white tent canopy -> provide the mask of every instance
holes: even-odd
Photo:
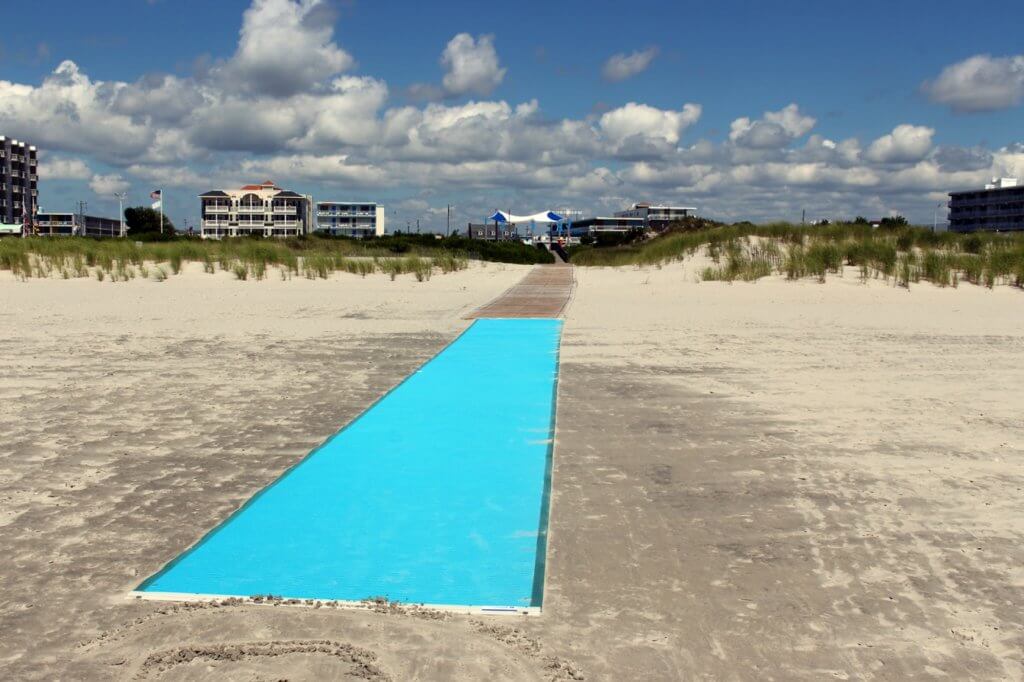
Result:
[[[493,215],[488,218],[488,221],[510,223],[514,224],[521,223],[557,223],[562,221],[563,217],[551,211],[544,211],[531,215],[523,216],[515,215],[501,211],[496,211]]]

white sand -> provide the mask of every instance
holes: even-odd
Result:
[[[886,662],[902,673],[1020,679],[1024,676],[1024,311],[1024,291],[1007,286],[988,289],[967,284],[945,289],[923,282],[906,290],[877,279],[862,284],[854,268],[824,284],[773,277],[754,283],[696,282],[704,263],[700,260],[660,268],[577,268],[578,292],[568,316],[563,351],[563,382],[575,367],[619,368],[624,377],[645,377],[652,389],[610,403],[607,421],[625,430],[645,413],[655,429],[674,435],[658,442],[649,431],[637,431],[623,454],[592,459],[652,496],[660,489],[629,463],[647,448],[664,448],[657,468],[707,458],[694,476],[729,476],[736,484],[723,488],[718,523],[713,506],[675,519],[647,510],[647,523],[678,528],[665,538],[684,536],[693,523],[710,524],[708,534],[729,537],[727,513],[734,495],[765,496],[739,517],[753,533],[732,535],[746,557],[692,588],[694,601],[656,607],[687,614],[687,629],[713,628],[709,646],[733,662],[717,668],[717,658],[697,664],[704,652],[689,639],[669,640],[664,654],[682,670],[715,669],[724,676],[750,665],[786,677],[813,677],[812,670],[857,678],[881,673]],[[769,591],[782,603],[750,620],[722,605],[742,594],[778,567],[787,567]],[[666,415],[657,396],[668,406],[675,391],[684,391],[740,427],[715,435],[715,426],[681,410]],[[589,443],[580,435],[566,438],[591,455],[603,452],[597,442],[615,442],[610,430]],[[679,548],[695,563],[712,562],[716,555],[692,541]],[[709,485],[698,477],[678,500],[700,500]],[[617,505],[647,504],[627,486],[618,489]],[[657,539],[642,557],[656,565]],[[681,567],[674,576],[684,582],[694,578]],[[562,484],[571,489],[583,476],[576,474]],[[759,647],[778,648],[778,655],[760,654]],[[614,515],[601,522],[614,529]],[[575,428],[563,418],[559,429]]]
[[[355,645],[394,679],[571,679],[580,668],[588,679],[1022,679],[1024,665],[1024,292],[1009,287],[941,289],[923,283],[908,290],[848,274],[827,282],[697,283],[698,262],[645,269],[576,269],[578,288],[568,311],[563,343],[544,615],[514,622],[249,606],[187,610],[125,600],[126,593],[411,371],[468,323],[462,316],[514,284],[530,268],[492,264],[418,283],[413,277],[334,275],[330,280],[236,281],[230,273],[204,274],[198,264],[164,282],[18,281],[0,272],[0,537],[0,669],[15,679],[91,679],[157,675],[166,660],[170,678],[319,679],[357,674],[347,658],[308,651],[309,641],[330,640],[332,651]],[[178,667],[176,651],[205,654]]]
[[[315,340],[319,334],[358,332],[361,328],[378,334],[404,331],[448,333],[469,323],[460,318],[517,282],[531,267],[472,261],[469,270],[443,275],[436,272],[428,282],[417,282],[413,275],[401,275],[393,281],[380,272],[364,278],[346,273],[334,273],[329,280],[310,280],[298,275],[282,282],[278,268],[269,267],[267,279],[239,281],[230,272],[203,273],[201,263],[187,263],[181,274],[160,282],[150,278],[116,282],[99,282],[95,278],[15,280],[9,271],[0,271],[0,316],[18,324],[18,332],[29,343],[35,333],[52,334],[49,324],[57,324],[69,334],[103,334],[115,332],[136,336],[165,335],[242,336],[265,333],[298,339]]]

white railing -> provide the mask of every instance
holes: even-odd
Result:
[[[273,228],[293,228],[299,226],[299,221],[273,221]]]
[[[273,212],[277,214],[284,214],[293,215],[297,213],[297,207],[293,206],[273,206]]]
[[[213,213],[224,214],[229,213],[230,207],[226,205],[213,205],[209,204],[202,207],[206,213]]]
[[[252,206],[240,205],[237,209],[239,213],[265,213],[266,211],[265,206]]]

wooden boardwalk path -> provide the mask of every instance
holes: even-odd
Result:
[[[565,264],[535,266],[522,280],[495,299],[468,315],[466,319],[491,318],[556,318],[561,316],[570,298],[574,284],[573,266]]]

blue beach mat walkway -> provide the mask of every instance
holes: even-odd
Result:
[[[540,607],[542,597],[548,489],[561,319],[482,319],[375,405],[258,495],[193,547],[139,587],[139,592],[242,596],[267,595],[304,599],[358,600],[377,595],[404,602],[444,605]]]

